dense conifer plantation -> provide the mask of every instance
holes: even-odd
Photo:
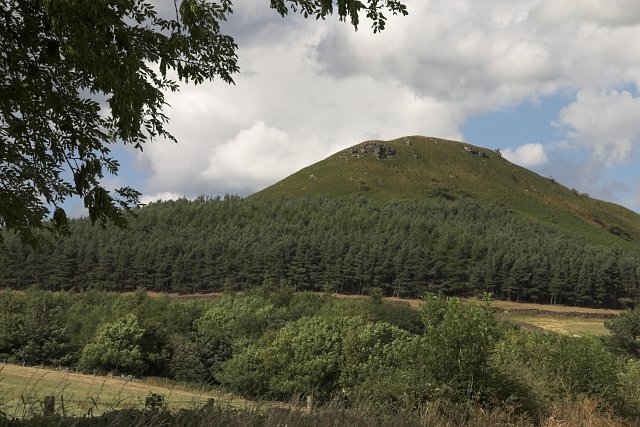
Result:
[[[379,203],[363,199],[338,200],[329,198],[243,199],[236,197],[209,199],[202,197],[193,201],[183,200],[154,203],[138,210],[126,229],[94,227],[88,220],[73,220],[71,237],[48,242],[35,249],[21,245],[15,235],[6,234],[0,255],[0,286],[21,289],[32,286],[52,290],[85,290],[90,288],[125,291],[141,288],[182,293],[244,289],[267,283],[287,282],[298,290],[333,290],[346,293],[367,293],[372,287],[381,288],[386,295],[415,296],[430,292],[462,296],[491,292],[498,298],[556,304],[617,307],[633,303],[638,297],[640,281],[640,256],[615,247],[600,246],[515,217],[503,208],[485,206],[471,200]]]

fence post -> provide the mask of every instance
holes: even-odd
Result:
[[[43,409],[43,414],[46,416],[53,415],[55,410],[55,396],[45,396],[44,400]]]
[[[312,393],[306,396],[306,406],[307,412],[311,413],[313,410],[314,402]]]

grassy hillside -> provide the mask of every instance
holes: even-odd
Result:
[[[389,141],[368,141],[337,153],[324,160],[303,169],[251,197],[272,197],[318,195],[344,198],[356,196],[364,196],[380,202],[392,200],[422,200],[436,198],[454,199],[471,198],[479,201],[502,206],[528,220],[550,226],[574,236],[583,236],[593,242],[607,245],[616,244],[624,248],[640,252],[640,215],[618,205],[590,198],[527,169],[513,164],[491,150],[454,141],[418,136],[411,136]],[[465,147],[478,152],[466,151]]]

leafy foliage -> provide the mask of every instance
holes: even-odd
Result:
[[[85,346],[79,364],[82,369],[87,370],[96,369],[103,372],[111,371],[127,373],[138,375],[143,374],[147,367],[144,362],[143,348],[145,331],[140,324],[138,318],[133,314],[129,314],[113,322],[102,325],[97,331],[95,341]]]
[[[636,418],[640,411],[640,396],[636,387],[640,370],[636,359],[615,355],[599,340],[523,330],[495,319],[490,304],[465,304],[457,299],[427,295],[419,312],[405,306],[393,306],[398,318],[410,318],[401,311],[419,313],[423,322],[422,330],[417,333],[375,319],[387,302],[340,300],[313,293],[288,293],[285,286],[271,286],[207,301],[180,301],[149,297],[142,292],[126,295],[99,293],[0,292],[0,304],[17,324],[24,323],[32,306],[37,312],[46,306],[60,331],[74,324],[76,313],[83,313],[96,326],[70,345],[64,335],[49,335],[47,347],[65,350],[35,363],[61,363],[86,369],[171,377],[176,380],[217,384],[242,395],[261,398],[296,399],[311,395],[316,402],[355,408],[368,416],[423,413],[429,411],[467,414],[470,407],[482,412],[504,407],[530,418],[534,424],[541,424],[560,406],[588,401],[593,410],[606,415],[615,412]],[[18,362],[15,352],[21,349],[19,335],[14,342],[4,322],[5,316],[0,316],[0,341],[5,357]],[[270,307],[262,313],[263,328],[237,327],[250,307],[255,310]],[[183,320],[168,333],[162,318],[185,307]],[[152,396],[148,405],[155,410],[164,403]],[[468,423],[467,415],[460,415],[455,425]],[[32,346],[34,356],[46,354]],[[228,329],[221,321],[237,325]]]
[[[74,1],[68,0],[1,0],[0,5],[0,95],[0,227],[16,230],[24,241],[34,243],[37,239],[36,230],[45,226],[63,233],[68,232],[67,215],[61,204],[72,195],[81,196],[92,222],[125,224],[124,212],[137,204],[139,193],[128,186],[109,192],[100,181],[106,173],[116,174],[120,165],[110,154],[112,144],[119,142],[141,148],[146,141],[158,138],[176,141],[166,128],[164,92],[178,90],[178,83],[171,79],[198,84],[216,78],[232,84],[232,75],[238,71],[236,44],[233,38],[221,32],[221,24],[232,12],[232,1],[183,0],[175,3],[175,16],[160,16],[152,2],[133,0]],[[396,0],[371,0],[367,2],[340,0],[335,5],[339,20],[349,20],[356,29],[362,12],[372,21],[374,33],[384,29],[386,17],[383,12],[407,14],[405,5]],[[290,10],[320,19],[334,12],[334,2],[303,0],[271,0],[271,7],[284,17]],[[52,209],[51,222],[46,224]]]
[[[632,310],[628,310],[612,320],[605,322],[605,326],[611,331],[611,335],[607,338],[607,342],[617,351],[631,355],[635,357],[640,357],[640,305]]]

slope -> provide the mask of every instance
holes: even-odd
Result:
[[[485,203],[501,206],[529,221],[548,226],[575,237],[582,236],[594,243],[609,245],[616,244],[625,249],[640,252],[640,215],[618,205],[592,198],[510,162],[492,150],[448,140],[418,136],[410,136],[388,141],[367,141],[337,153],[324,160],[307,167],[252,196],[251,198],[317,195],[344,198],[362,196],[381,202],[396,200],[462,199],[469,198]]]

